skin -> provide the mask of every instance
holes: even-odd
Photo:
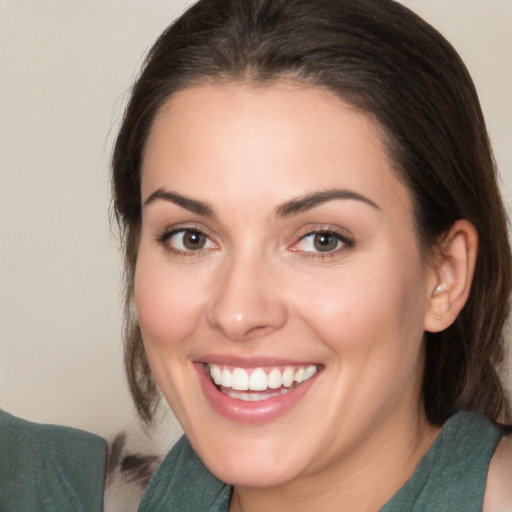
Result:
[[[476,247],[476,234],[462,221],[447,235],[446,252],[455,247],[452,257],[426,262],[417,242],[410,196],[393,169],[375,122],[327,91],[283,82],[257,88],[245,83],[193,86],[173,95],[157,116],[147,143],[142,170],[142,223],[135,277],[135,301],[148,360],[158,384],[200,458],[218,478],[235,486],[230,510],[379,510],[409,477],[439,431],[427,423],[420,399],[424,361],[423,330],[441,330],[451,323],[466,299]],[[256,358],[267,357],[317,364],[321,369],[309,384],[309,389],[291,409],[271,420],[254,424],[225,418],[212,407],[199,382],[197,363],[212,358],[239,358],[248,364]],[[283,205],[298,198],[335,189],[349,191],[352,197],[327,200],[302,211],[283,212]],[[184,228],[205,233],[203,249],[193,250],[183,246]],[[320,253],[312,242],[317,231],[333,233],[334,249]],[[207,206],[201,212],[194,204],[162,193],[178,194]]]

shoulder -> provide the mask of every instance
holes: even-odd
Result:
[[[512,511],[512,433],[502,438],[495,451],[490,463],[486,489],[484,497],[483,512],[508,512]]]
[[[79,429],[65,426],[38,423],[30,421],[17,417],[0,409],[0,435],[4,436],[27,437],[34,437],[40,439],[46,438],[51,440],[55,433],[81,442],[88,443],[105,445],[105,441],[96,435]]]
[[[43,454],[56,462],[72,465],[85,463],[89,460],[98,458],[105,461],[106,455],[106,442],[98,436],[79,429],[56,425],[36,423],[19,418],[0,410],[0,449],[3,455],[7,453],[12,457],[22,457],[27,456],[34,459]]]
[[[106,458],[106,443],[99,437],[84,431],[68,427],[40,424],[28,421],[0,411],[0,508],[9,506],[28,511],[41,509],[42,504],[76,510],[101,510]]]
[[[481,512],[490,461],[503,436],[502,429],[475,413],[460,411],[446,421],[437,437],[409,480],[382,511],[393,512],[400,510],[415,512],[437,512],[441,511],[460,512]],[[502,512],[491,508],[486,512]]]

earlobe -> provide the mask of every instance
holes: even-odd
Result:
[[[473,224],[464,219],[455,222],[447,232],[436,250],[435,261],[433,268],[433,278],[427,293],[428,302],[425,314],[424,330],[430,332],[439,332],[447,328],[453,323],[465,304],[469,295],[473,278],[476,261],[478,245],[478,234]]]

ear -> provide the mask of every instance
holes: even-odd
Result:
[[[447,328],[453,323],[465,304],[469,295],[473,278],[478,248],[478,234],[473,224],[464,219],[455,222],[447,232],[435,252],[432,273],[427,290],[427,305],[424,322],[424,330],[430,332],[439,332]]]

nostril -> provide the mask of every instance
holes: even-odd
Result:
[[[286,323],[287,315],[287,309],[282,297],[275,286],[270,286],[257,269],[238,266],[226,274],[211,297],[208,305],[205,311],[207,324],[210,328],[222,333],[225,337],[234,341],[242,341],[262,336],[281,327]]]

